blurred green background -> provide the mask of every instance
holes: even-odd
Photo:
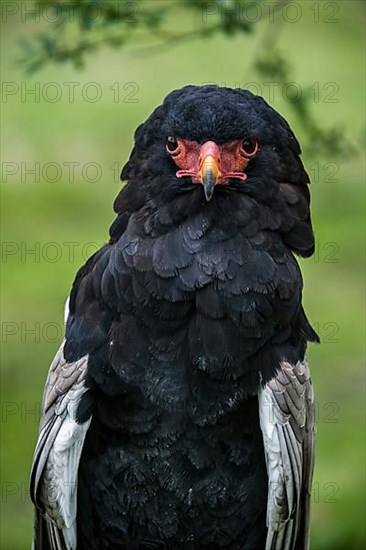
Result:
[[[263,25],[255,36],[220,37],[166,46],[154,54],[138,54],[133,47],[122,51],[103,50],[89,58],[85,70],[79,71],[68,65],[49,66],[29,77],[16,62],[19,38],[37,33],[41,24],[23,22],[15,15],[2,25],[2,181],[2,367],[1,470],[2,477],[1,550],[22,550],[31,546],[32,512],[28,491],[28,478],[37,432],[41,396],[49,364],[61,340],[63,307],[77,268],[108,238],[108,229],[113,219],[112,203],[120,187],[118,168],[125,162],[131,149],[133,132],[168,92],[188,83],[216,83],[234,87],[255,81],[267,100],[269,88],[251,74],[250,60],[260,41]],[[316,550],[363,549],[365,509],[364,366],[364,159],[361,153],[365,128],[363,59],[364,15],[363,2],[349,0],[331,3],[338,7],[337,22],[324,22],[324,3],[320,2],[320,21],[314,22],[313,2],[301,2],[302,16],[296,23],[284,22],[278,44],[294,68],[295,80],[304,89],[314,86],[320,92],[312,110],[323,127],[342,123],[345,134],[355,144],[356,154],[336,159],[303,157],[312,180],[312,210],[317,239],[316,257],[301,262],[305,280],[304,300],[307,313],[323,340],[322,346],[310,346],[309,353],[317,399],[318,440],[312,514],[312,548]],[[301,141],[302,131],[280,89],[274,88],[273,105],[288,119]],[[188,16],[185,25],[196,25]],[[178,10],[174,24],[181,24]],[[68,92],[74,87],[74,102]],[[36,176],[26,172],[35,168]],[[36,95],[24,93],[35,89]]]

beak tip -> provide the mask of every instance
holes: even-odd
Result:
[[[204,188],[205,197],[207,202],[211,201],[214,191],[214,187],[218,182],[221,175],[220,170],[220,152],[218,146],[212,142],[208,142],[202,146],[201,154],[199,178]]]
[[[213,195],[215,186],[217,183],[217,177],[211,169],[210,167],[205,173],[203,179],[203,183],[205,198],[208,203],[211,199]]]
[[[206,200],[206,202],[208,202],[212,199],[213,193],[213,189],[211,190],[206,190],[205,188],[204,192]]]

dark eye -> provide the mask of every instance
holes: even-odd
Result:
[[[257,152],[259,147],[258,146],[258,141],[254,138],[247,138],[242,142],[241,151],[243,155],[247,157],[251,157],[255,155]]]
[[[168,151],[169,152],[173,153],[174,152],[178,149],[178,143],[177,139],[173,136],[168,136],[166,142],[166,147]]]

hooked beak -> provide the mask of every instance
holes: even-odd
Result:
[[[200,183],[203,184],[205,196],[207,202],[211,200],[214,190],[215,185],[218,183],[221,177],[220,164],[220,150],[217,144],[212,141],[210,141],[203,144],[200,153],[200,167],[198,176]]]

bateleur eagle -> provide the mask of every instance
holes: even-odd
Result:
[[[314,458],[314,400],[308,365],[305,360],[306,342],[319,340],[302,310],[302,276],[294,254],[308,258],[315,249],[309,210],[309,180],[300,159],[300,147],[286,121],[261,98],[248,91],[210,86],[188,86],[170,93],[165,100],[136,131],[134,148],[120,178],[127,181],[114,203],[117,217],[111,227],[109,243],[96,252],[78,272],[70,295],[65,338],[51,366],[45,389],[41,426],[33,463],[31,492],[36,511],[34,550],[163,549],[299,550],[309,547],[309,505]]]

